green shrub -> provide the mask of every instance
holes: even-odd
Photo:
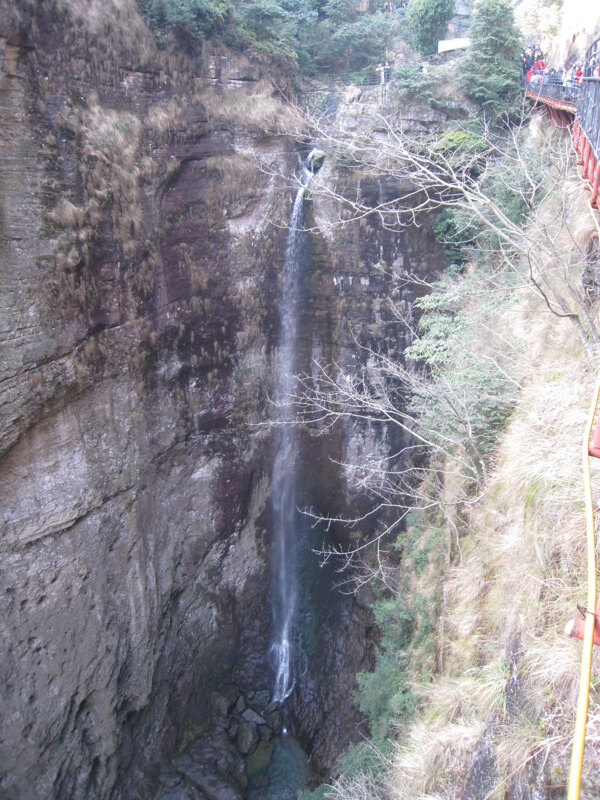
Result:
[[[438,41],[443,38],[454,9],[454,0],[410,0],[407,17],[413,36],[415,46],[421,53],[428,54],[436,52]]]
[[[471,47],[461,61],[461,67],[458,74],[460,83],[465,93],[485,111],[494,115],[512,111],[521,99],[521,74],[520,59],[521,37],[515,23],[513,4],[508,0],[478,0],[473,11],[470,28]]]
[[[398,650],[408,648],[414,629],[415,618],[412,610],[402,605],[396,596],[378,601],[373,606],[374,615],[382,634],[382,646],[386,649]]]
[[[448,436],[462,449],[471,467],[467,474],[472,481],[480,482],[485,460],[494,447],[498,434],[508,419],[516,399],[516,386],[494,361],[478,355],[473,344],[482,334],[482,324],[493,324],[493,316],[512,302],[510,276],[506,274],[504,291],[495,284],[495,292],[483,293],[488,268],[491,282],[494,265],[488,267],[485,263],[479,265],[477,274],[460,275],[456,270],[448,271],[433,285],[431,293],[417,300],[414,306],[423,312],[418,324],[419,336],[405,351],[406,360],[427,364],[431,382],[425,381],[415,389],[410,406],[431,441],[443,448]],[[472,307],[470,300],[474,293],[478,296],[477,308]]]
[[[460,265],[465,262],[464,246],[472,240],[469,235],[459,229],[459,225],[457,216],[454,210],[445,208],[442,212],[433,227],[433,230],[438,240],[442,245],[444,253],[447,259],[451,264]]]
[[[280,60],[284,60],[306,72],[311,72],[312,60],[309,49],[314,38],[317,21],[317,13],[315,3],[301,0],[247,0],[237,4],[233,13],[233,22],[228,32],[229,42],[242,48],[249,45],[254,49]]]
[[[141,11],[147,19],[152,28],[156,31],[172,30],[181,36],[197,42],[209,35],[224,24],[227,19],[231,9],[230,0],[138,0]]]
[[[394,68],[393,73],[394,80],[393,85],[395,91],[400,98],[418,98],[428,102],[433,99],[433,94],[437,81],[435,68],[424,73],[418,66],[411,64],[403,64]]]
[[[375,671],[368,673],[358,673],[357,680],[359,689],[357,698],[360,710],[368,716],[370,721],[372,737],[379,747],[392,734],[397,723],[414,713],[417,703],[417,698],[408,685],[403,667],[406,663],[406,659],[402,659],[399,652],[389,648],[379,653]]]
[[[375,66],[378,61],[384,61],[387,48],[393,36],[398,32],[399,20],[385,13],[360,13],[357,0],[327,0],[322,9],[322,19],[315,33],[315,39],[312,49],[316,65],[321,69],[329,72],[356,71]]]
[[[176,0],[138,0],[141,11],[159,38],[169,30],[192,47],[208,36],[217,36],[233,48],[243,50],[251,49],[308,74],[319,69],[334,73],[364,70],[383,60],[392,37],[398,34],[402,24],[400,16],[380,13],[360,13],[358,0],[328,0],[323,4],[316,0]]]

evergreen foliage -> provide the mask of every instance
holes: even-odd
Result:
[[[228,45],[241,50],[249,48],[307,74],[319,69],[329,72],[356,71],[370,67],[384,59],[387,45],[402,25],[399,17],[381,13],[360,12],[358,0],[276,0],[146,0],[137,0],[142,12],[159,38],[169,31],[192,49],[209,36],[218,36]]]
[[[306,72],[311,71],[312,61],[310,46],[314,38],[318,18],[315,1],[309,0],[245,0],[235,5],[232,15],[232,22],[228,31],[228,42],[241,48],[249,45],[255,50],[297,66]]]
[[[454,9],[454,0],[411,0],[408,7],[408,20],[413,36],[416,48],[424,54],[436,53],[438,41],[443,38]]]
[[[515,23],[513,5],[509,0],[478,0],[472,15],[470,30],[471,46],[462,60],[460,76],[460,82],[465,93],[486,112],[496,114],[512,110],[520,98],[521,69],[520,64],[521,38]]]
[[[542,164],[527,138],[515,132],[515,137],[521,156],[527,164],[527,171],[520,168],[514,142],[508,141],[501,145],[508,158],[488,158],[485,141],[475,134],[461,129],[447,131],[439,140],[440,149],[446,158],[452,158],[455,164],[460,159],[470,159],[470,176],[477,180],[485,196],[489,197],[511,223],[522,225],[545,193],[551,191],[551,186]],[[444,208],[434,226],[434,231],[443,248],[449,263],[460,266],[472,255],[471,249],[476,246],[481,250],[491,250],[499,245],[498,236],[489,229],[482,229],[471,213],[455,208]],[[481,153],[487,163],[485,170],[472,156]],[[502,224],[498,219],[498,227],[503,228]]]
[[[481,334],[482,324],[512,302],[511,286],[479,298],[475,307],[470,302],[470,298],[479,293],[486,281],[482,274],[486,268],[481,266],[479,275],[463,274],[452,268],[434,285],[431,293],[416,301],[415,306],[423,312],[418,326],[419,336],[405,352],[407,360],[426,364],[431,374],[431,383],[415,391],[410,404],[421,426],[430,431],[430,438],[442,446],[448,437],[461,443],[476,471],[471,477],[479,481],[483,479],[486,461],[516,402],[516,387],[498,368],[494,362],[478,354],[476,344]]]
[[[433,91],[436,85],[436,76],[435,71],[424,72],[416,65],[410,64],[402,64],[394,68],[393,74],[394,78],[394,89],[396,93],[401,99],[418,97],[419,100],[429,102],[433,97]]]
[[[316,34],[314,54],[316,63],[322,69],[329,72],[359,70],[384,59],[386,46],[391,34],[389,15],[379,14],[359,13],[357,0],[327,0],[323,8],[323,17]]]
[[[433,228],[435,234],[438,240],[442,245],[446,257],[450,264],[462,265],[465,259],[462,248],[465,240],[459,229],[456,212],[449,209],[444,209],[441,213]]]
[[[138,0],[141,11],[155,31],[173,31],[179,36],[192,41],[199,42],[206,36],[212,33],[223,25],[228,17],[230,10],[229,0]]]

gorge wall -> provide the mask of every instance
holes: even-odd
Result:
[[[208,730],[215,715],[214,691],[233,684],[246,695],[272,686],[266,658],[270,625],[268,593],[271,427],[254,424],[267,421],[279,319],[277,303],[293,190],[286,179],[297,169],[299,149],[290,133],[302,133],[302,121],[285,103],[269,79],[268,67],[216,49],[195,61],[168,49],[158,51],[132,0],[90,3],[49,0],[0,7],[0,239],[1,389],[0,412],[0,661],[1,667],[0,788],[6,798],[146,798],[154,795],[161,758]],[[384,347],[402,347],[404,333],[386,325],[387,278],[375,263],[429,273],[439,268],[440,253],[427,226],[397,238],[371,224],[327,231],[325,206],[316,213],[324,232],[310,236],[310,257],[303,281],[302,364],[318,356],[343,362],[353,357],[352,332]],[[303,569],[314,611],[303,613],[313,641],[307,676],[290,703],[294,723],[318,770],[327,771],[361,719],[351,700],[355,672],[373,665],[372,617],[360,600],[339,600],[334,614],[318,599],[331,587],[312,577],[309,555]],[[302,440],[306,475],[303,500],[334,513],[352,507],[344,477],[330,461],[364,445],[369,431],[350,428],[327,439]]]

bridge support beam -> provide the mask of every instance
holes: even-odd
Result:
[[[591,180],[592,188],[592,194],[590,200],[591,204],[597,206],[595,207],[600,208],[599,194],[600,184],[600,161],[599,159],[595,166],[595,171],[593,175]]]
[[[590,156],[592,153],[591,145],[588,139],[585,137],[585,142],[583,150],[583,168],[582,175],[584,179],[589,177],[588,170],[590,163]]]

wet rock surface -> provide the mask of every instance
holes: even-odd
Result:
[[[249,710],[254,717],[262,719],[258,712],[268,713],[278,723],[279,718],[274,715],[274,705],[270,703],[270,693],[267,689],[252,693],[246,698],[234,685],[230,684],[220,691],[214,693],[211,699],[211,705],[216,714],[208,731],[190,743],[183,752],[171,759],[170,769],[161,773],[160,782],[171,791],[201,790],[209,800],[238,800],[248,788],[268,784],[266,774],[275,748],[271,740],[278,731],[263,721],[259,729],[255,721],[247,719]],[[252,703],[257,711],[245,707]]]
[[[186,786],[184,787],[176,787],[159,794],[156,800],[206,800],[206,796],[193,786]]]
[[[0,12],[0,108],[4,125],[0,149],[0,506],[0,707],[0,794],[8,799],[145,800],[158,794],[171,798],[236,798],[247,789],[247,761],[260,749],[262,764],[284,724],[282,710],[269,704],[269,519],[270,429],[246,424],[267,419],[273,355],[280,325],[277,302],[286,237],[285,225],[293,198],[287,183],[256,168],[256,156],[287,176],[297,167],[297,149],[279,132],[297,128],[262,67],[230,54],[210,54],[201,67],[176,52],[159,52],[133,1],[98,3],[96,15],[82,15],[77,3],[46,2]],[[352,357],[352,334],[390,349],[401,347],[403,337],[386,326],[386,281],[373,266],[381,259],[413,271],[436,269],[428,226],[397,241],[374,226],[344,231],[338,244],[325,223],[339,212],[313,202],[322,233],[310,238],[310,263],[302,284],[302,364],[319,356],[345,363]],[[371,618],[364,606],[348,601],[330,618],[302,620],[309,670],[289,701],[288,720],[321,771],[326,771],[361,721],[351,701],[355,671],[372,665]],[[349,486],[333,464],[364,446],[389,447],[350,427],[328,440],[303,443],[304,499],[330,511]],[[330,607],[323,587],[306,597]],[[305,564],[307,588],[319,566]]]

